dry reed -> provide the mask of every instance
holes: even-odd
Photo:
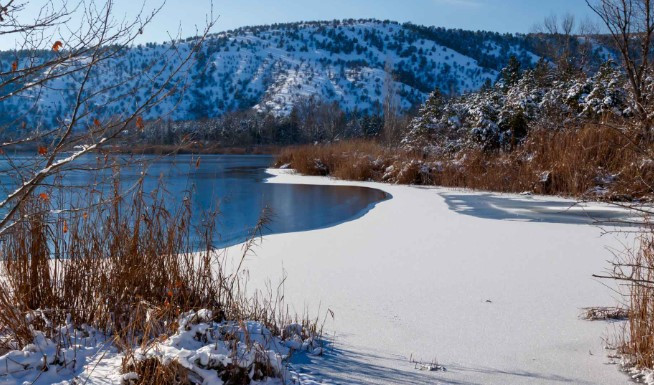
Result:
[[[487,151],[476,148],[465,148],[456,152],[433,155],[407,151],[400,148],[390,148],[374,141],[347,141],[324,145],[314,145],[291,147],[281,151],[276,160],[276,166],[288,165],[300,173],[310,175],[329,175],[341,179],[378,181],[405,184],[424,184],[518,193],[528,192],[611,200],[628,200],[653,196],[654,167],[628,133],[606,125],[588,124],[580,128],[563,130],[534,129],[524,142],[511,151]]]
[[[133,359],[136,348],[144,349],[178,332],[180,314],[207,309],[213,316],[212,322],[233,321],[259,321],[279,337],[284,325],[292,321],[283,303],[283,285],[275,292],[247,295],[241,272],[246,254],[255,245],[269,217],[264,211],[234,268],[227,270],[226,255],[214,249],[216,213],[206,213],[202,220],[192,222],[191,200],[186,196],[176,208],[170,210],[166,204],[167,195],[161,186],[148,193],[144,191],[142,180],[127,194],[120,190],[118,174],[109,192],[89,190],[84,200],[109,204],[86,205],[84,210],[52,211],[49,202],[55,191],[45,189],[38,191],[21,206],[19,220],[0,242],[0,350],[21,349],[32,343],[37,332],[66,346],[60,331],[62,326],[91,327],[111,337],[112,344],[125,352],[123,372],[139,374],[130,384],[181,384],[194,383],[182,367],[174,363],[165,365],[150,359],[138,361]],[[226,384],[243,377],[242,368],[224,371]],[[272,375],[272,370],[259,362],[257,370],[265,375]],[[305,319],[301,323],[309,330],[318,330],[311,320]],[[62,202],[71,199],[59,197]]]
[[[627,331],[628,335],[620,351],[627,356],[630,364],[637,368],[654,368],[654,232],[640,236],[640,249],[635,253],[627,253],[628,258],[616,264],[614,270],[616,278],[623,282],[627,282],[627,290],[630,306]]]

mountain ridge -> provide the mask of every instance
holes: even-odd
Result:
[[[148,119],[193,120],[218,117],[230,111],[250,109],[279,116],[288,115],[298,103],[311,98],[336,104],[347,113],[355,112],[379,114],[387,94],[392,94],[399,109],[406,111],[418,108],[434,89],[452,95],[475,91],[497,79],[500,70],[513,55],[525,66],[534,65],[541,56],[533,52],[528,35],[501,34],[487,31],[469,31],[370,19],[340,20],[289,23],[246,27],[208,35],[193,64],[185,66],[185,93],[173,101],[165,101],[144,115]],[[152,70],[165,72],[168,58],[175,65],[177,58],[166,56],[167,49],[176,43],[182,52],[187,52],[194,38],[188,38],[171,43],[147,43],[129,48],[122,56],[103,63],[91,78],[90,89],[124,81],[123,89],[141,89],[132,96],[115,100],[103,106],[102,115],[109,116],[124,113],[147,96],[148,84],[125,81],[150,65]],[[38,121],[28,123],[35,125],[52,125],[66,118],[68,109],[74,98],[74,78],[60,79],[44,88],[36,90],[29,97],[0,104],[0,113],[35,111]],[[0,64],[4,69],[12,66],[17,53],[4,51],[0,55]],[[37,96],[41,99],[34,105],[29,105]]]

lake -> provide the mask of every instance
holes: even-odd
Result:
[[[221,213],[218,219],[218,235],[215,241],[218,246],[228,246],[244,241],[266,207],[270,209],[273,218],[263,233],[268,234],[301,231],[323,228],[354,219],[364,214],[377,203],[389,198],[385,192],[366,187],[278,184],[264,183],[269,176],[265,171],[273,163],[273,157],[264,155],[202,155],[197,163],[198,156],[189,155],[165,156],[142,156],[122,167],[120,173],[121,184],[126,188],[139,178],[147,165],[147,172],[143,183],[146,192],[157,187],[160,179],[169,194],[168,204],[172,206],[181,202],[183,196],[190,195],[193,211],[197,218],[202,211],[218,208]],[[89,183],[90,176],[88,171],[67,171],[64,184],[83,186]],[[11,182],[6,174],[0,178],[5,193],[11,190],[8,186]],[[91,155],[82,159],[82,163],[96,164],[98,155]],[[110,174],[109,170],[95,171],[96,176],[101,173]]]
[[[175,157],[160,159],[152,164],[150,171],[153,186],[160,174],[167,183],[167,188],[172,194],[181,193],[193,186],[192,203],[194,210],[207,210],[217,206],[222,214],[219,219],[220,246],[224,246],[244,241],[249,231],[257,222],[264,207],[268,207],[272,214],[272,219],[264,233],[269,234],[310,230],[326,227],[350,220],[364,214],[377,203],[388,198],[384,191],[364,187],[280,184],[264,183],[269,176],[265,171],[273,163],[272,156],[224,155],[201,156],[198,168],[190,155],[179,155]]]

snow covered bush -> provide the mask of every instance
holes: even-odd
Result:
[[[445,99],[439,90],[435,90],[430,95],[426,102],[421,108],[417,117],[412,121],[408,132],[402,140],[402,143],[406,146],[413,149],[422,149],[428,146],[432,143],[436,141],[438,134],[447,127],[447,122],[441,121],[448,118],[444,113]]]
[[[240,322],[229,321],[215,322],[209,310],[187,312],[179,317],[177,333],[164,341],[136,350],[124,358],[122,363],[123,383],[127,385],[137,385],[153,383],[151,373],[153,369],[167,377],[183,377],[187,384],[210,385],[259,383],[268,379],[281,379],[289,377],[283,362],[289,358],[293,351],[305,351],[311,354],[322,354],[322,347],[317,337],[300,324],[290,324],[284,328],[293,332],[276,335],[261,323],[252,321]]]
[[[632,109],[626,81],[621,71],[613,62],[609,61],[602,65],[591,77],[580,72],[573,76],[558,73],[552,65],[542,59],[533,69],[521,70],[519,61],[513,60],[501,72],[497,84],[457,97],[443,98],[437,90],[430,97],[410,124],[402,143],[405,148],[430,153],[443,152],[447,149],[459,149],[466,146],[478,147],[486,150],[503,149],[512,149],[525,139],[531,127],[540,126],[561,129],[573,121],[596,122],[627,117]]]
[[[627,110],[629,101],[628,93],[625,88],[625,79],[613,61],[609,61],[602,65],[599,70],[592,78],[588,79],[586,88],[590,90],[587,95],[584,96],[582,104],[583,108],[581,114],[591,117],[602,118],[612,115],[619,117],[629,114]]]
[[[92,374],[95,370],[111,383],[129,385],[161,385],[176,384],[199,385],[245,384],[254,383],[283,384],[283,379],[292,377],[285,364],[293,352],[301,351],[313,355],[322,354],[323,343],[311,328],[297,324],[290,324],[286,327],[298,332],[293,334],[277,335],[260,322],[217,321],[210,310],[203,309],[182,314],[173,322],[178,328],[170,334],[129,349],[125,349],[114,343],[112,336],[86,325],[76,327],[70,322],[57,328],[49,337],[44,333],[35,331],[33,341],[21,349],[14,349],[0,357],[0,376],[2,383],[8,385],[29,383],[46,384],[56,383],[75,384],[77,380],[98,379]],[[31,316],[32,322],[46,320],[43,312],[36,312]]]

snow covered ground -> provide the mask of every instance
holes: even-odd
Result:
[[[242,322],[212,322],[213,314],[207,309],[180,315],[178,332],[146,348],[140,348],[135,351],[133,358],[127,358],[125,354],[118,351],[111,338],[88,327],[76,328],[70,325],[59,328],[56,339],[48,339],[42,333],[37,332],[33,343],[20,350],[14,350],[0,356],[0,385],[47,385],[51,384],[68,385],[84,384],[93,385],[126,385],[140,377],[134,372],[121,373],[121,365],[124,359],[130,364],[152,358],[167,364],[174,362],[187,369],[189,378],[196,384],[209,385],[223,385],[221,375],[229,368],[237,367],[249,374],[252,385],[280,385],[291,382],[300,375],[286,369],[285,362],[292,350],[308,357],[323,353],[319,343],[300,324],[289,324],[283,331],[283,339],[275,335],[260,323],[250,321]],[[273,371],[273,376],[264,376],[262,367]]]
[[[267,236],[248,262],[250,286],[263,288],[269,279],[274,283],[286,270],[285,299],[295,312],[324,315],[327,309],[333,310],[335,317],[327,321],[326,329],[333,342],[323,357],[297,356],[293,367],[303,373],[304,383],[323,382],[346,384],[622,384],[630,381],[608,357],[603,338],[611,337],[623,324],[579,320],[582,307],[617,305],[618,296],[590,275],[603,272],[612,256],[607,247],[619,248],[633,241],[623,234],[603,234],[603,230],[591,224],[594,218],[620,218],[625,214],[608,206],[592,205],[565,210],[573,203],[559,198],[475,193],[459,190],[338,181],[326,178],[291,175],[290,171],[270,170],[275,175],[269,183],[290,183],[358,185],[380,188],[392,195],[392,199],[379,203],[363,217],[327,229]],[[410,359],[428,362],[436,360],[446,371],[418,371]]]

